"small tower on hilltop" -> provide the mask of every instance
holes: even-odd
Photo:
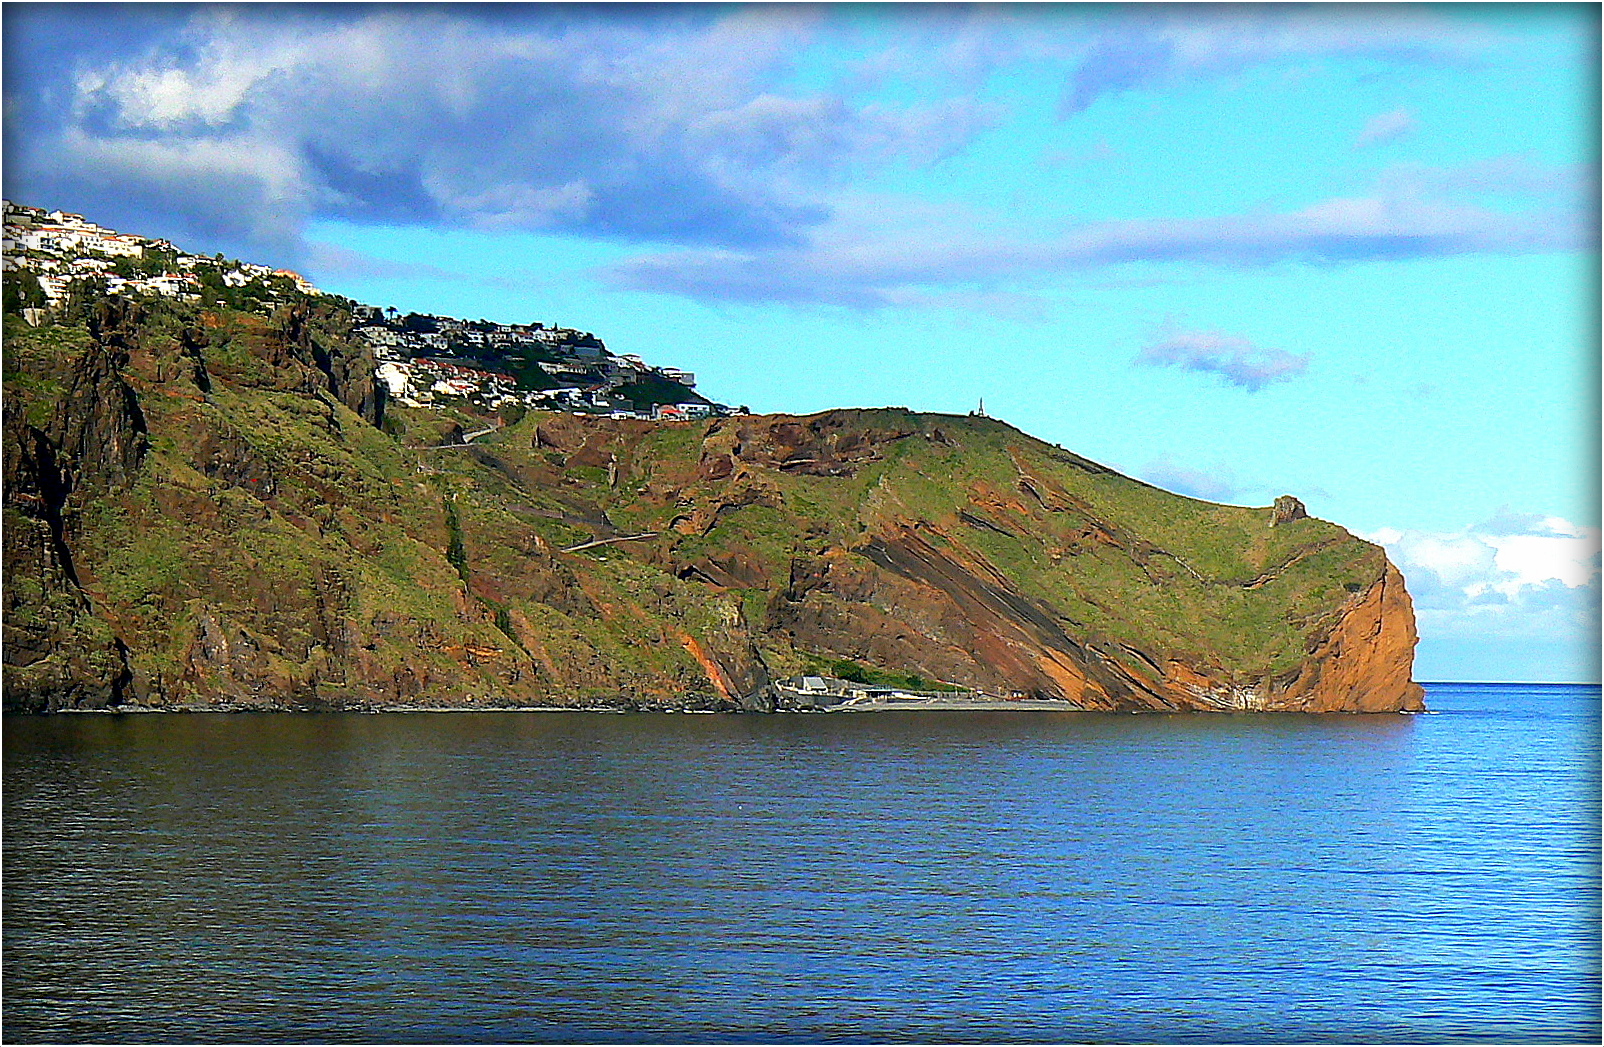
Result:
[[[983,397],[980,397],[977,409],[970,412],[970,417],[975,417],[984,418],[989,417],[986,413],[984,407],[984,402]]]

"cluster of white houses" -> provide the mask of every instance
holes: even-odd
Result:
[[[649,365],[638,355],[609,353],[600,341],[588,333],[555,325],[501,323],[413,313],[401,319],[396,310],[359,305],[354,310],[356,325],[352,334],[369,345],[379,363],[378,372],[396,401],[409,406],[439,406],[453,398],[466,398],[482,409],[494,410],[509,404],[621,418],[675,420],[737,413],[724,405],[713,404],[694,394],[695,374],[679,368]],[[485,356],[492,359],[521,358],[543,373],[551,388],[519,390],[515,376],[474,363]],[[620,392],[652,376],[662,380],[661,389],[683,388],[683,395],[652,398],[684,401],[676,403],[641,403]]]
[[[377,371],[378,377],[386,383],[391,397],[408,406],[427,407],[435,406],[436,398],[478,398],[488,407],[494,409],[509,403],[522,402],[512,375],[469,367],[452,361],[423,357],[408,359],[386,356],[381,356]]]
[[[678,419],[737,413],[724,405],[709,403],[694,393],[695,374],[674,367],[652,367],[636,355],[612,355],[594,335],[554,325],[500,323],[415,314],[399,320],[396,310],[355,304],[353,335],[371,346],[379,365],[378,373],[395,399],[410,406],[443,407],[454,398],[491,411],[510,404],[627,418]],[[62,210],[48,211],[4,201],[3,269],[29,272],[38,283],[47,307],[24,309],[28,322],[37,324],[67,300],[76,281],[92,280],[107,291],[160,295],[193,302],[201,300],[201,271],[230,288],[281,277],[306,295],[324,293],[291,270],[188,254],[168,241],[121,233]],[[476,363],[479,358],[502,360],[516,356],[541,369],[550,388],[520,390],[515,376]],[[658,393],[643,403],[619,394],[621,389],[658,378]],[[144,265],[131,266],[126,259],[144,260]]]
[[[608,357],[604,366],[588,367],[565,363],[537,365],[560,381],[572,377],[578,384],[538,390],[518,390],[515,376],[446,358],[427,356],[406,357],[393,347],[375,348],[378,377],[385,382],[391,396],[405,406],[436,407],[451,399],[468,399],[481,409],[496,410],[511,403],[530,408],[605,415],[619,419],[680,420],[738,413],[724,405],[696,402],[641,405],[616,392],[624,385],[637,380],[640,374],[652,371],[637,357]],[[675,369],[659,368],[658,374]]]
[[[27,270],[35,277],[50,307],[64,303],[74,282],[87,279],[102,281],[107,293],[127,292],[160,295],[186,300],[200,300],[200,282],[195,270],[204,264],[218,267],[223,284],[239,288],[258,278],[284,277],[305,293],[322,293],[309,282],[291,270],[240,262],[221,263],[216,259],[184,253],[169,241],[118,232],[86,220],[84,216],[59,210],[48,211],[5,201],[3,235],[0,243],[5,271]],[[118,259],[143,259],[147,254],[160,257],[172,265],[163,272],[129,276],[116,273]]]
[[[20,249],[34,251],[70,255],[86,251],[110,257],[141,257],[147,244],[172,249],[172,245],[164,241],[149,241],[131,234],[123,234],[88,221],[83,216],[58,210],[50,212],[13,204],[8,201],[4,203],[5,219],[5,252],[9,255]]]

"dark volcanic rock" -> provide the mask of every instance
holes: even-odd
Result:
[[[282,341],[295,359],[316,369],[322,377],[328,392],[374,426],[382,425],[387,399],[387,387],[376,379],[376,363],[369,351],[330,337],[327,331],[318,329],[314,307],[302,301],[283,309],[280,318]]]
[[[115,706],[122,701],[131,681],[125,648],[103,619],[95,613],[76,573],[63,516],[72,479],[60,462],[57,449],[44,433],[26,423],[17,404],[8,399],[4,406],[3,547],[3,709],[8,712],[39,712]]]
[[[102,343],[87,350],[74,372],[70,386],[60,403],[50,427],[50,439],[57,449],[71,488],[83,487],[99,491],[127,484],[137,471],[148,447],[147,426],[137,395],[119,373],[127,355],[114,344]]]

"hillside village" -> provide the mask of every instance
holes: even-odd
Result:
[[[696,418],[737,413],[726,406],[713,403],[695,392],[695,374],[678,368],[648,365],[639,355],[611,353],[593,334],[559,326],[474,321],[424,314],[394,315],[394,311],[359,305],[352,310],[357,323],[353,334],[371,347],[392,396],[405,405],[426,407],[458,397],[469,397],[491,411],[510,403],[527,407],[655,420]]]
[[[638,354],[612,354],[593,333],[542,323],[512,324],[396,311],[327,294],[293,271],[183,251],[169,241],[115,231],[68,212],[5,203],[3,259],[8,311],[14,308],[34,327],[47,322],[78,298],[112,294],[161,296],[183,301],[268,311],[301,295],[329,297],[347,305],[353,318],[353,337],[371,347],[391,397],[405,406],[428,408],[464,407],[492,415],[512,406],[651,420],[675,420],[742,413],[746,410],[712,402],[695,391],[696,375],[678,368],[648,365]]]

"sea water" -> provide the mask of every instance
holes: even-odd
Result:
[[[1597,1042],[1600,1028],[1599,689],[1590,686],[1431,685],[1427,716],[1145,715],[914,712],[861,716],[495,714],[80,716],[5,720],[3,1036],[8,1041],[582,1041]]]

